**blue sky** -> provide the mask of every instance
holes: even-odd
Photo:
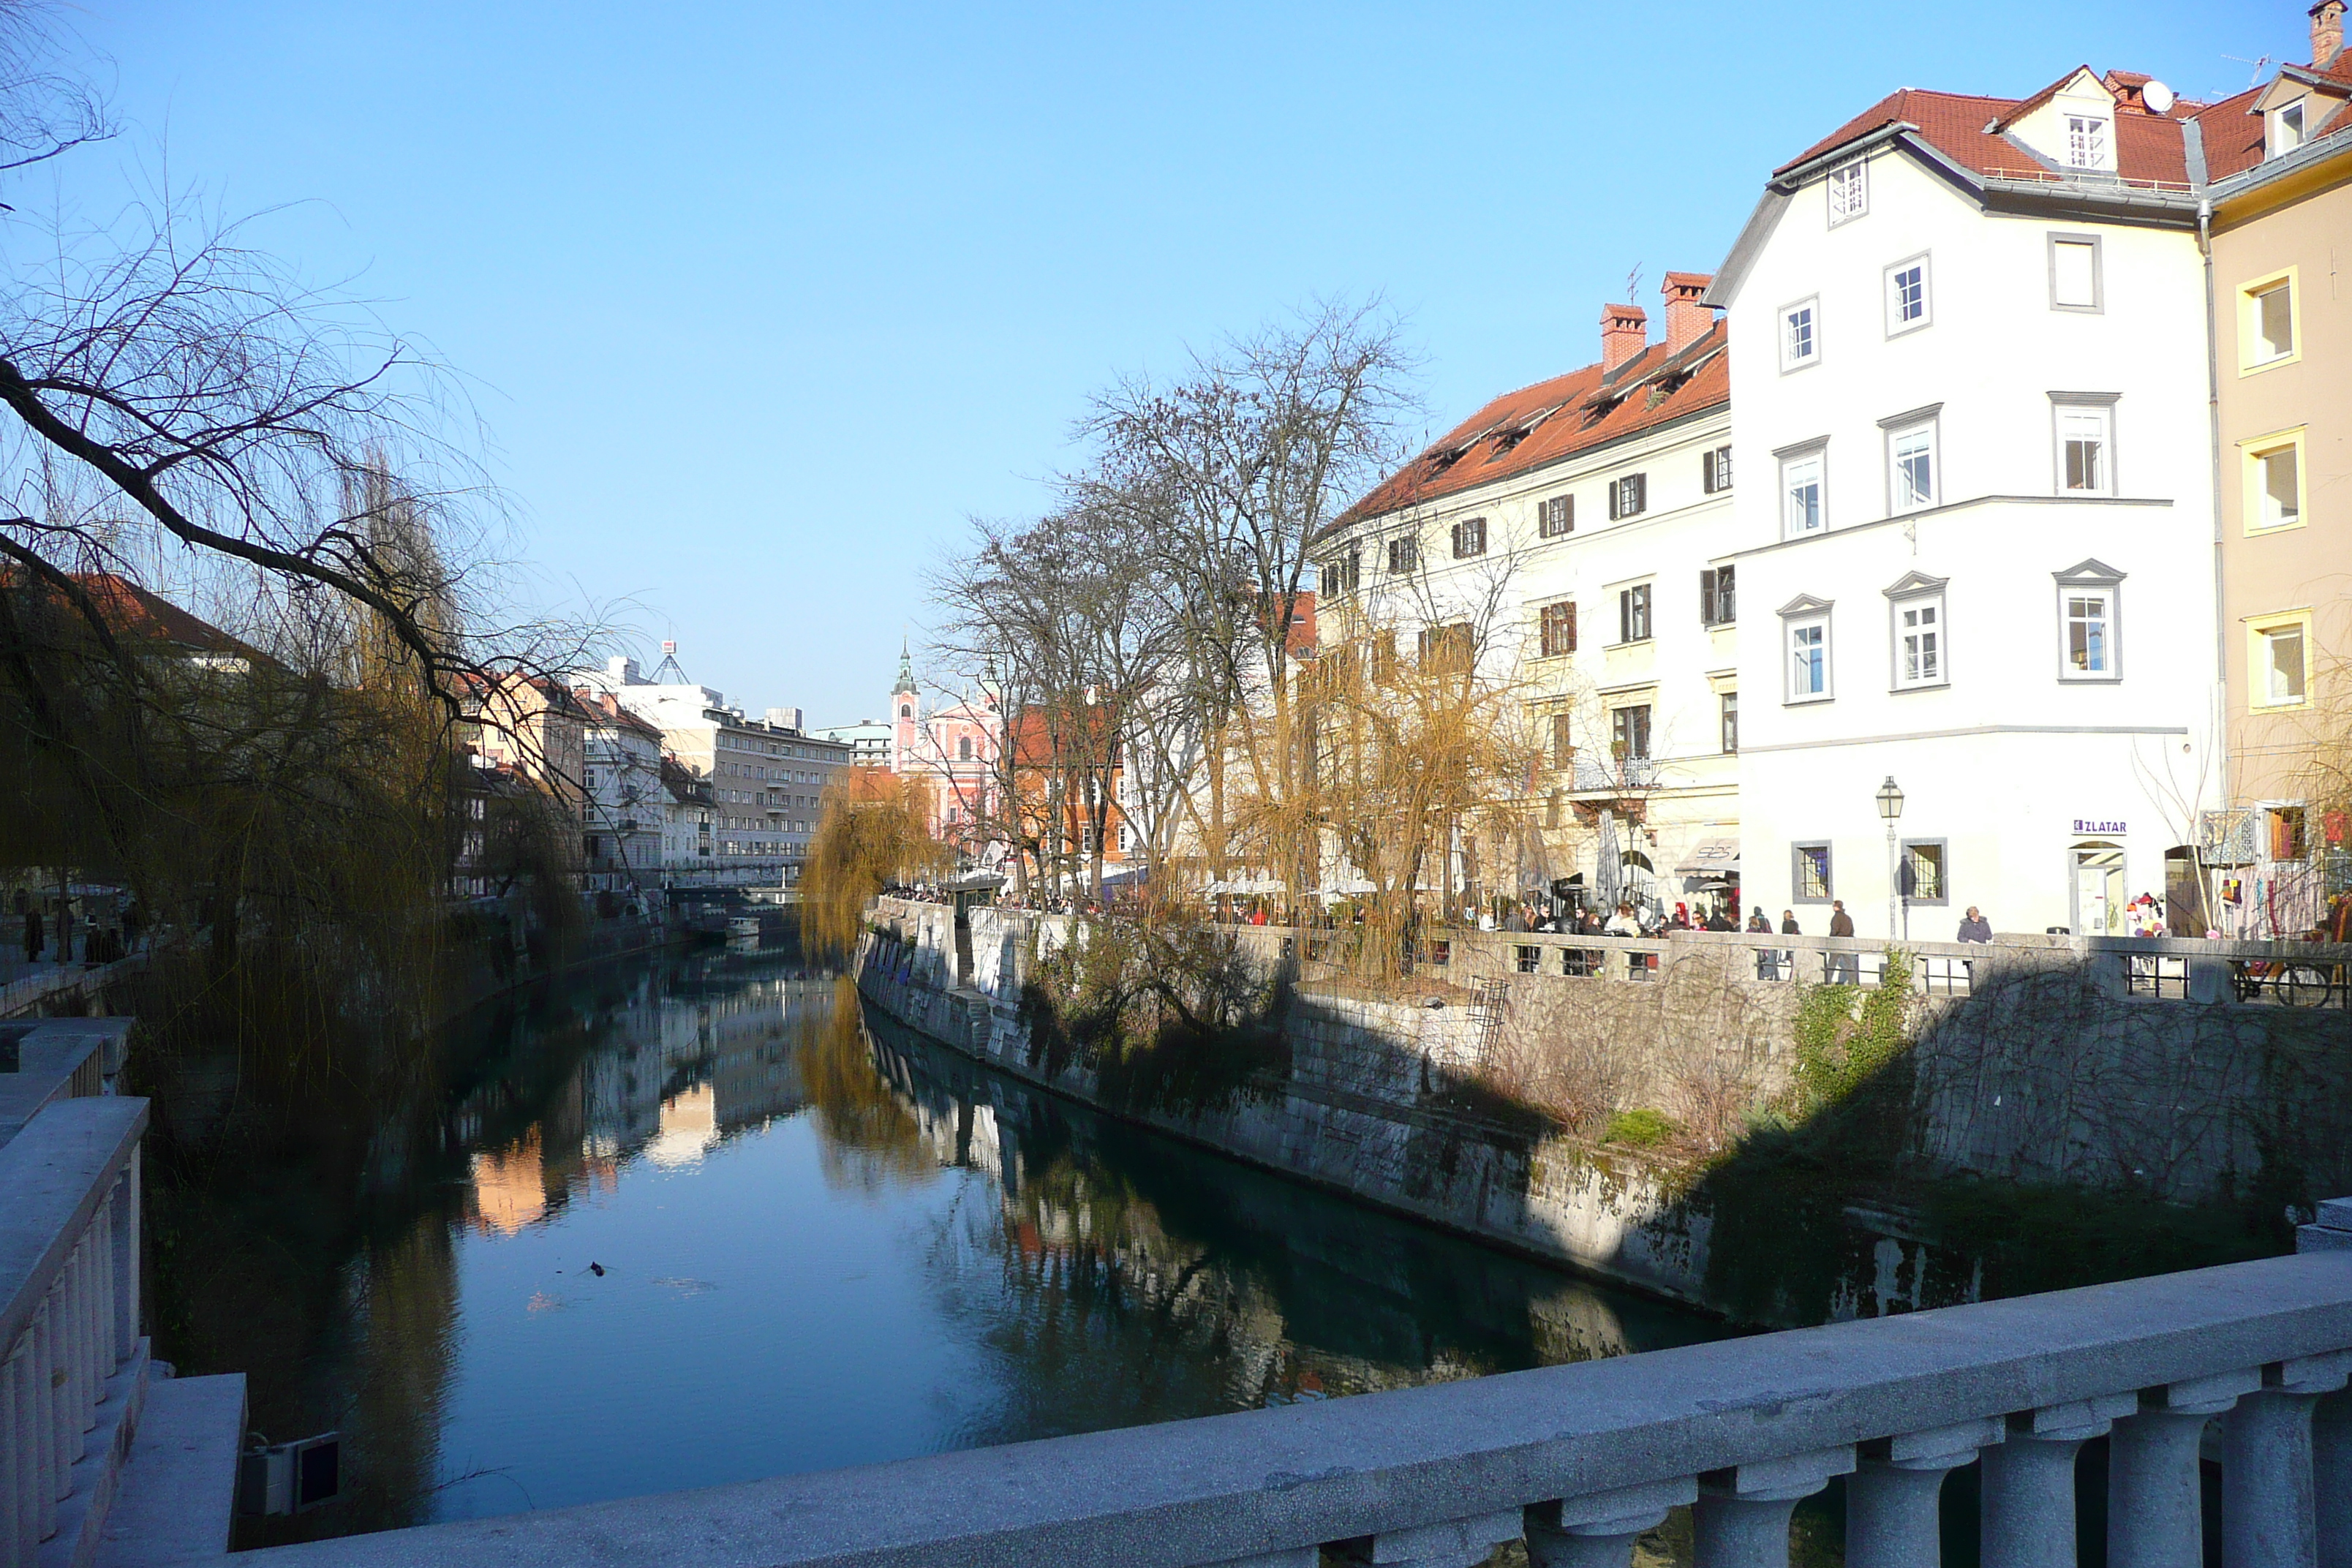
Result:
[[[345,277],[468,377],[548,600],[629,601],[642,647],[674,636],[689,675],[753,709],[795,703],[817,724],[880,713],[903,627],[923,635],[922,573],[977,515],[1034,512],[1088,390],[1120,372],[1174,368],[1185,351],[1318,295],[1387,298],[1426,359],[1430,420],[1442,428],[1492,395],[1597,358],[1597,312],[1637,267],[1654,319],[1660,272],[1717,266],[1772,166],[1899,85],[2023,94],[2078,62],[2152,71],[2189,97],[2245,86],[2255,57],[2308,58],[2302,3],[1752,6],[859,5],[157,3],[82,0],[74,25],[110,66],[134,141],[89,155],[115,167],[167,148],[170,172],[233,212],[286,206],[257,232],[320,279]]]

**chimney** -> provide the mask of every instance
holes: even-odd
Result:
[[[1713,280],[1711,275],[1667,271],[1661,290],[1664,300],[1665,348],[1669,356],[1681,351],[1706,335],[1714,324],[1714,311],[1703,302],[1703,295]]]
[[[2315,68],[2326,68],[2335,60],[2343,47],[2343,21],[2346,6],[2342,0],[2321,0],[2310,9],[2311,23],[2312,63]]]
[[[1612,371],[1640,354],[1647,345],[1645,312],[1636,305],[1612,304],[1604,307],[1601,318],[1602,366],[1604,373]]]

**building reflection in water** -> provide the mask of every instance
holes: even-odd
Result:
[[[247,1543],[527,1507],[1404,1386],[1712,1337],[1711,1321],[1589,1285],[1106,1120],[1025,1089],[863,1012],[849,984],[733,955],[647,966],[478,1018],[450,1055],[467,1073],[430,1138],[443,1152],[375,1181],[368,1239],[345,1266],[336,1310],[287,1391],[257,1390],[344,1433],[353,1501],[275,1524]],[[719,1233],[689,1279],[613,1279],[581,1308],[578,1247],[650,1247],[630,1215],[678,1232]],[[657,1438],[627,1413],[646,1376],[667,1383],[665,1407],[704,1404],[704,1424]],[[549,1254],[549,1279],[516,1282],[512,1261]],[[498,1396],[545,1402],[543,1409],[483,1411]],[[678,1332],[727,1341],[679,1354]],[[663,1316],[691,1297],[698,1318]],[[844,1273],[853,1254],[879,1271]]]

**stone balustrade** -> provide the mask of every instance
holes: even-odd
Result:
[[[146,1342],[140,1336],[139,1144],[148,1119],[146,1100],[108,1096],[62,1098],[45,1103],[0,1152],[0,1568],[34,1568],[35,1563],[89,1562],[126,1457],[146,1385]]]
[[[2200,1447],[2219,1423],[2221,1527],[2228,1568],[2338,1568],[2352,1550],[2352,1200],[2325,1205],[2298,1255],[2080,1289],[1770,1334],[1404,1390],[574,1508],[331,1541],[248,1555],[254,1568],[782,1568],[1120,1564],[1141,1568],[1310,1568],[1328,1558],[1393,1568],[1472,1568],[1506,1542],[1523,1540],[1533,1568],[1626,1568],[1638,1535],[1690,1504],[1700,1568],[1783,1568],[1795,1505],[1843,1476],[1849,1568],[1913,1568],[1939,1562],[1937,1513],[1945,1479],[1965,1465],[1980,1467],[1983,1561],[2011,1568],[2071,1568],[2076,1560],[2076,1452],[2096,1436],[2110,1445],[2107,1561],[2118,1566],[2200,1563]]]

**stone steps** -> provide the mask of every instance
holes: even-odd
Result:
[[[237,1466],[245,1437],[246,1381],[242,1373],[190,1378],[155,1376],[148,1385],[143,1412],[91,1560],[94,1568],[160,1568],[163,1564],[220,1558],[227,1552],[234,1510]]]

